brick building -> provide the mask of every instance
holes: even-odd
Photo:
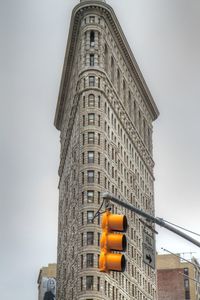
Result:
[[[155,272],[143,262],[142,251],[142,237],[143,225],[139,220],[138,216],[116,206],[112,207],[115,212],[127,214],[129,225],[127,236],[127,249],[126,254],[127,266],[124,273],[111,272],[110,274],[100,273],[98,269],[98,259],[100,251],[100,218],[92,220],[102,201],[102,192],[108,191],[118,197],[124,198],[137,207],[153,215],[154,211],[154,177],[153,172],[154,164],[152,156],[152,142],[153,122],[158,116],[158,110],[141,73],[115,14],[112,8],[102,0],[82,0],[74,9],[72,13],[67,46],[55,118],[55,126],[60,132],[61,150],[59,172],[59,213],[57,273],[57,300],[104,300],[108,299],[121,300],[139,299],[146,300],[156,299],[156,279]]]
[[[180,258],[180,254],[177,256],[171,254],[167,255],[157,255],[157,274],[158,296],[158,300],[200,300],[200,269],[198,261],[193,257],[190,262],[186,262]]]

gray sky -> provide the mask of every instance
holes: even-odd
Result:
[[[0,202],[1,253],[0,260],[1,269],[0,276],[0,293],[2,299],[37,300],[37,278],[40,267],[56,260],[58,181],[57,171],[59,162],[59,132],[54,128],[53,123],[64,57],[71,11],[78,0],[34,0],[0,0],[0,126],[1,130],[0,141]],[[199,0],[106,0],[114,9],[150,90],[159,108],[161,115],[154,125],[154,157],[156,164],[155,173],[156,215],[193,230],[199,233],[200,187],[200,140],[199,135],[200,87],[200,4]],[[176,252],[194,251],[196,256],[200,257],[199,249],[163,229],[159,229],[157,245],[158,250],[163,247]]]

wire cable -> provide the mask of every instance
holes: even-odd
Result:
[[[163,249],[164,251],[169,253],[173,255],[182,260],[183,260],[192,265],[195,267],[199,268],[199,265],[198,265],[187,259],[183,258],[183,257],[172,252],[162,247],[161,246],[162,251]]]
[[[93,222],[95,218],[99,216],[99,215],[104,213],[106,211],[100,212],[100,210],[101,210],[104,203],[104,198],[99,208],[95,214],[92,220],[91,221]]]
[[[194,232],[185,228],[180,226],[168,221],[163,219],[163,221],[176,227],[188,232],[192,234],[196,235],[200,237],[200,234]]]

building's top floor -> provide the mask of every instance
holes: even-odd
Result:
[[[180,253],[179,253],[175,255],[173,254],[163,254],[157,255],[157,268],[158,270],[177,269],[182,269],[186,268],[191,269],[195,269],[193,268],[199,269],[200,267],[200,266],[196,258],[193,257],[187,258],[187,262],[184,258],[184,257],[182,258]]]
[[[37,283],[40,284],[42,278],[45,277],[52,277],[56,278],[56,276],[57,264],[55,263],[51,263],[46,267],[42,267],[39,272]]]
[[[136,83],[138,92],[143,99],[153,121],[157,118],[159,114],[157,107],[152,97],[130,48],[116,16],[113,10],[105,1],[93,0],[85,0],[80,2],[74,9],[72,13],[70,28],[66,53],[59,95],[55,119],[55,126],[60,130],[62,121],[65,104],[67,98],[65,94],[69,92],[71,73],[74,68],[74,61],[76,50],[78,46],[80,29],[83,23],[87,26],[94,26],[94,28],[101,27],[101,32],[105,31],[105,36],[109,36],[110,33],[117,47],[117,53],[120,53],[121,57],[130,77],[134,79]],[[99,14],[98,23],[92,22],[87,23],[88,14],[94,14]],[[101,17],[102,22],[99,22]],[[82,20],[85,19],[85,24]]]

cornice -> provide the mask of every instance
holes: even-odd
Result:
[[[65,103],[67,96],[66,94],[68,90],[71,71],[72,69],[75,52],[81,17],[83,13],[86,9],[99,9],[105,16],[109,21],[124,55],[128,63],[129,69],[133,74],[136,79],[137,85],[146,102],[153,119],[154,121],[159,115],[159,111],[148,88],[141,72],[124,34],[117,18],[111,6],[101,1],[96,0],[92,1],[85,1],[79,4],[73,9],[71,19],[66,51],[61,81],[58,99],[55,117],[54,123],[56,128],[60,130],[63,116]]]

